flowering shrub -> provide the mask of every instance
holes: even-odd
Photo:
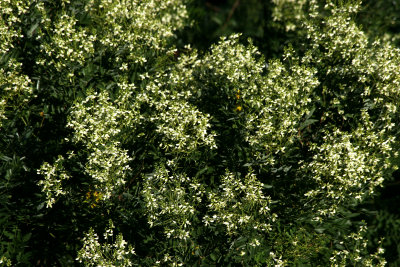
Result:
[[[368,247],[367,225],[356,212],[361,205],[372,198],[397,167],[399,130],[395,127],[399,122],[400,51],[390,38],[371,38],[373,33],[363,31],[354,18],[361,7],[360,1],[273,1],[272,26],[291,33],[293,44],[287,45],[280,58],[267,59],[250,39],[243,43],[241,33],[223,37],[206,51],[199,51],[186,44],[176,35],[191,25],[187,8],[194,4],[186,0],[146,1],[101,0],[27,1],[10,0],[1,2],[0,99],[1,155],[3,162],[1,188],[5,191],[0,212],[6,215],[0,225],[6,239],[0,243],[1,262],[8,264],[81,264],[90,266],[227,265],[262,266],[319,265],[345,266],[349,264],[372,266],[385,264],[383,247]],[[54,246],[53,257],[42,251]],[[27,194],[18,203],[18,189]],[[17,234],[10,234],[13,223]],[[17,142],[19,150],[12,148]]]

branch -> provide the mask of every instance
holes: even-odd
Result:
[[[224,30],[227,26],[233,15],[236,9],[240,4],[240,0],[236,0],[232,7],[224,24],[222,28],[220,29]]]

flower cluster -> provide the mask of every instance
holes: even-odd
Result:
[[[274,61],[270,62],[267,76],[265,77],[259,94],[252,93],[257,101],[243,99],[255,110],[259,111],[250,115],[246,125],[248,130],[247,140],[254,148],[256,152],[256,157],[263,160],[267,163],[274,164],[276,156],[273,154],[284,153],[286,148],[293,144],[304,116],[309,113],[311,109],[310,105],[312,101],[311,93],[319,84],[316,74],[316,70],[307,66],[301,65],[293,55],[293,49],[286,49],[285,57],[291,62],[287,65],[279,61]]]
[[[223,225],[226,229],[227,234],[232,235],[236,235],[240,232],[253,231],[268,232],[272,230],[271,225],[276,219],[277,215],[270,212],[270,197],[265,196],[262,191],[263,185],[257,178],[254,173],[247,174],[244,178],[238,177],[232,173],[228,173],[221,178],[221,184],[218,190],[208,193],[210,215],[206,214],[203,220],[206,225]]]
[[[102,26],[96,32],[98,41],[107,49],[114,50],[119,50],[119,52],[114,60],[122,66],[127,63],[134,64],[132,63],[145,64],[147,60],[146,54],[150,51],[158,52],[165,51],[169,38],[173,37],[176,30],[184,27],[188,15],[183,0],[179,0],[157,1],[153,0],[139,1],[97,1],[91,0],[86,4],[85,11],[92,15],[92,19]]]
[[[305,173],[309,173],[317,185],[315,189],[313,189],[306,193],[306,196],[314,200],[318,199],[321,200],[316,207],[320,215],[334,215],[342,202],[351,200],[360,201],[370,194],[374,192],[375,188],[382,184],[383,180],[383,170],[387,167],[380,156],[373,157],[375,153],[382,153],[382,155],[389,155],[390,149],[387,145],[391,140],[385,140],[364,128],[354,131],[359,134],[351,135],[344,133],[338,129],[332,132],[326,132],[323,145],[318,146],[314,143],[310,149],[315,153],[311,162],[305,163],[302,167]],[[369,142],[365,140],[373,139]]]
[[[99,94],[95,93],[90,95],[83,101],[76,104],[71,114],[70,120],[67,126],[73,128],[75,133],[71,141],[83,143],[88,151],[88,161],[85,167],[85,171],[95,182],[96,189],[101,191],[104,200],[110,197],[115,187],[118,187],[124,184],[127,171],[130,170],[129,162],[130,158],[125,150],[121,148],[119,138],[124,124],[134,120],[134,111],[124,109],[124,100],[118,101],[114,104],[110,99],[106,91]]]
[[[39,181],[38,185],[42,187],[42,191],[46,194],[47,206],[49,209],[55,203],[56,199],[59,195],[63,195],[67,193],[62,189],[62,181],[70,178],[63,165],[63,163],[65,160],[63,156],[59,156],[57,160],[51,166],[48,162],[44,163],[38,171],[38,174],[45,176],[43,180]]]
[[[337,266],[358,265],[371,267],[374,266],[385,266],[387,262],[383,257],[384,251],[380,246],[375,253],[371,254],[368,253],[367,248],[368,240],[365,239],[365,234],[367,230],[366,226],[361,226],[358,231],[349,235],[345,237],[344,241],[342,241],[336,246],[345,248],[341,250],[335,250],[330,260],[331,266]]]
[[[113,230],[115,227],[112,221],[110,221],[109,226],[106,230],[104,234],[105,243],[100,243],[98,235],[94,232],[93,228],[90,228],[83,238],[83,247],[78,251],[78,255],[77,260],[78,261],[86,266],[100,266],[104,267],[123,266],[132,266],[133,264],[130,258],[136,254],[133,247],[127,244],[127,243],[123,238],[122,234],[118,234],[113,242]]]
[[[165,88],[167,80],[159,81],[156,78],[154,81],[150,81],[146,88],[146,91],[142,93],[137,97],[137,101],[143,100],[143,104],[147,104],[155,109],[143,119],[145,119],[156,125],[156,132],[161,138],[159,146],[167,151],[175,154],[182,153],[189,153],[195,151],[198,147],[203,146],[207,147],[211,149],[215,148],[214,134],[210,130],[210,116],[201,112],[194,106],[189,103],[187,99],[188,92],[179,90],[169,90]]]
[[[36,38],[45,40],[41,45],[41,52],[46,56],[37,60],[37,64],[51,69],[52,67],[59,72],[66,72],[66,75],[71,78],[75,75],[73,66],[79,65],[83,65],[89,57],[93,56],[94,50],[94,43],[96,40],[96,36],[88,33],[85,29],[77,26],[77,19],[71,14],[63,13],[54,23],[53,27],[45,27],[51,29],[50,33],[39,30],[38,34]],[[43,13],[42,21],[44,25],[49,24],[50,22],[49,15],[44,12],[43,2],[36,7]],[[51,36],[47,41],[46,36]]]
[[[1,1],[0,6],[1,13],[0,22],[0,56],[1,60],[0,67],[0,85],[1,89],[0,96],[0,128],[2,125],[2,120],[6,119],[6,107],[16,105],[21,106],[27,103],[32,96],[32,92],[31,79],[22,73],[22,64],[17,59],[13,57],[17,44],[21,42],[24,37],[20,25],[22,16],[28,12],[29,6],[28,2],[17,0],[8,0],[6,1]]]
[[[4,256],[1,256],[0,260],[0,264],[4,265],[5,266],[12,266],[12,264],[11,260]]]
[[[300,27],[301,23],[305,18],[304,8],[308,2],[307,0],[273,0],[274,7],[273,10],[272,15],[275,27],[282,28],[286,31],[294,31]]]
[[[11,58],[0,70],[0,86],[2,87],[2,91],[0,94],[0,128],[2,124],[2,120],[7,118],[5,115],[6,107],[9,106],[16,105],[21,106],[26,105],[33,96],[32,81],[28,76],[21,74],[21,70],[22,64]],[[0,57],[2,56],[0,53]]]
[[[400,81],[396,73],[400,73],[399,63],[400,58],[399,50],[386,43],[378,42],[369,43],[368,38],[351,19],[351,15],[359,9],[359,3],[355,2],[336,6],[331,4],[324,7],[332,15],[323,18],[319,15],[317,6],[314,2],[313,10],[317,23],[310,21],[305,23],[306,32],[310,42],[310,49],[301,60],[305,63],[316,66],[319,71],[318,75],[322,90],[319,94],[314,93],[314,101],[320,104],[324,111],[320,118],[319,132],[314,134],[314,142],[309,146],[314,155],[312,161],[303,163],[302,169],[316,182],[317,187],[305,194],[313,199],[318,199],[317,195],[323,192],[324,200],[317,205],[320,213],[333,215],[341,201],[360,200],[374,192],[375,188],[381,185],[388,171],[392,169],[389,158],[397,157],[397,152],[392,150],[395,140],[393,133],[394,122],[399,120],[396,105],[393,100],[398,98],[399,94],[396,86]],[[326,209],[322,208],[326,204]]]
[[[29,3],[25,1],[21,0],[5,0],[0,3],[0,9],[2,15],[0,19],[0,54],[1,56],[11,51],[14,47],[14,42],[20,40],[24,37],[21,30],[18,26],[19,23],[21,23],[21,16],[29,11]]]
[[[146,204],[146,212],[148,215],[148,223],[152,226],[160,225],[164,227],[167,238],[175,238],[183,240],[190,238],[190,233],[193,217],[197,216],[197,206],[202,200],[204,193],[204,187],[194,179],[188,177],[184,174],[180,173],[170,173],[164,165],[156,167],[156,171],[145,178],[142,194]]]

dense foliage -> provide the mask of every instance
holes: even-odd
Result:
[[[283,266],[300,265],[323,266],[383,266],[386,262],[398,264],[400,218],[393,202],[397,195],[388,197],[398,166],[400,107],[400,51],[398,47],[399,34],[395,29],[398,13],[385,16],[386,9],[396,1],[273,0],[269,1],[223,1],[219,3],[182,0],[46,0],[1,0],[0,9],[0,263],[11,266],[39,265],[130,266],[186,265],[193,266]]]

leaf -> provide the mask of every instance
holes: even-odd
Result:
[[[216,256],[213,252],[212,254],[211,252],[210,257],[213,261],[216,261],[217,259],[217,254]]]
[[[37,21],[37,22],[33,24],[29,30],[27,32],[27,37],[30,38],[32,37],[34,32],[37,28],[39,25],[39,21]]]
[[[13,159],[5,155],[1,155],[0,158],[2,160],[7,162],[12,160]]]
[[[27,242],[31,237],[32,233],[27,233],[29,234],[24,235],[22,239],[23,242]]]
[[[313,114],[315,110],[315,106],[314,108],[312,108],[310,112],[306,115],[305,120],[308,120]]]
[[[299,128],[299,130],[302,130],[306,127],[318,121],[319,120],[313,119],[308,119],[302,123]]]
[[[265,184],[263,184],[263,187],[267,189],[269,189],[273,188],[273,185]]]
[[[216,16],[214,16],[212,17],[212,21],[213,21],[218,25],[222,25],[223,22],[222,19]]]
[[[13,240],[15,236],[15,234],[6,230],[4,230],[3,233],[4,237],[5,236],[11,240]]]
[[[37,208],[37,211],[41,210],[44,206],[46,202],[45,201],[43,202],[38,205],[37,204],[36,210]]]
[[[196,173],[195,177],[198,177],[207,171],[209,167],[207,166],[205,167]]]

